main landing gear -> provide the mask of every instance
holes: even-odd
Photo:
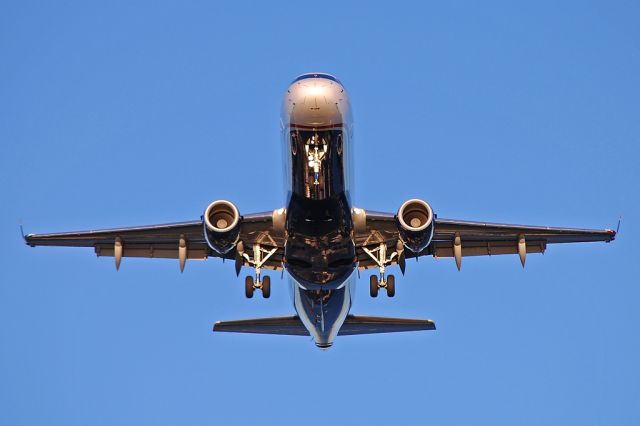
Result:
[[[404,272],[404,248],[402,242],[399,240],[395,251],[387,259],[387,246],[385,243],[381,243],[377,248],[370,250],[363,246],[363,250],[375,261],[379,268],[379,275],[370,275],[370,297],[377,297],[380,288],[385,288],[388,297],[395,297],[395,279],[394,275],[385,276],[385,266],[390,265],[393,260],[396,259]]]
[[[370,297],[377,297],[378,295],[379,288],[385,288],[387,293],[388,297],[395,297],[395,279],[394,275],[389,274],[383,281],[379,280],[378,276],[374,275],[370,275]]]
[[[264,276],[261,281],[254,281],[254,277],[250,276],[246,276],[245,281],[245,296],[248,298],[253,298],[254,290],[258,288],[262,290],[263,298],[270,298],[270,276]]]
[[[270,277],[268,276],[261,277],[261,268],[265,263],[277,250],[276,248],[269,250],[263,248],[257,243],[253,245],[253,260],[244,250],[243,242],[239,242],[236,248],[238,254],[238,258],[236,261],[236,271],[239,272],[243,259],[247,261],[250,265],[255,267],[255,277],[251,276],[246,276],[245,281],[245,296],[252,299],[255,289],[261,289],[263,298],[270,298]]]

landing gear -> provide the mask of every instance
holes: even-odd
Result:
[[[386,286],[387,294],[388,297],[394,297],[395,295],[395,279],[394,275],[389,275],[387,278]]]
[[[388,297],[395,297],[395,279],[394,275],[385,276],[385,266],[390,265],[395,258],[398,262],[400,264],[403,271],[402,262],[404,259],[403,252],[404,248],[402,242],[399,240],[395,251],[387,259],[387,248],[386,244],[382,243],[377,248],[370,250],[365,247],[362,249],[375,261],[379,268],[379,276],[373,275],[370,278],[370,297],[377,297],[380,288],[385,288],[387,292]]]
[[[370,278],[370,296],[374,298],[378,296],[379,286],[378,279],[376,275],[371,275]]]
[[[245,260],[255,268],[255,278],[251,276],[247,276],[245,280],[245,296],[248,298],[252,298],[255,289],[261,289],[262,291],[263,298],[270,298],[270,277],[268,276],[261,277],[261,268],[264,264],[277,250],[276,248],[269,250],[263,248],[257,243],[253,245],[253,259],[243,250],[244,248],[242,242],[240,242],[237,247],[238,254],[240,258]],[[236,269],[239,273],[239,268],[237,265]]]
[[[270,277],[266,276],[262,277],[261,281],[254,281],[254,278],[251,276],[246,276],[245,281],[245,296],[248,298],[252,298],[256,289],[261,289],[263,298],[270,298]]]
[[[379,281],[378,276],[374,275],[370,275],[370,296],[374,298],[378,296],[379,290],[381,288],[385,288],[387,293],[388,297],[395,297],[395,279],[394,275],[388,275],[385,281]]]
[[[245,279],[245,295],[248,299],[253,297],[254,289],[254,282],[253,277],[249,276],[248,275]]]
[[[262,292],[263,298],[269,298],[270,296],[270,277],[265,275],[262,281]]]

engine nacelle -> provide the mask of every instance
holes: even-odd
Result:
[[[240,227],[240,215],[238,210],[234,204],[225,200],[217,200],[210,204],[206,209],[203,216],[204,228],[204,234],[209,247],[219,254],[226,254],[237,244]]]
[[[425,201],[418,199],[410,199],[402,204],[397,213],[396,219],[400,236],[405,246],[415,253],[418,253],[428,246],[433,236],[434,228],[434,215],[431,206]]]

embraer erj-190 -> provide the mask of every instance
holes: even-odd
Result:
[[[345,88],[336,77],[324,73],[307,73],[296,78],[287,89],[283,100],[281,121],[286,197],[284,207],[268,212],[242,215],[236,205],[226,200],[213,201],[205,210],[200,220],[168,224],[49,234],[29,234],[24,238],[29,246],[70,246],[93,247],[97,256],[113,256],[118,269],[123,257],[178,258],[180,270],[184,269],[186,260],[215,257],[234,261],[237,276],[242,267],[253,268],[253,273],[245,278],[245,296],[250,299],[258,289],[266,299],[271,295],[271,280],[263,270],[288,271],[296,315],[292,316],[216,322],[213,331],[311,336],[319,348],[329,348],[336,336],[435,329],[435,324],[429,320],[350,315],[357,270],[378,269],[370,278],[370,297],[376,297],[381,289],[390,297],[394,296],[396,288],[395,276],[386,273],[389,267],[396,265],[404,275],[407,259],[425,256],[453,258],[459,270],[464,256],[511,254],[518,255],[523,267],[527,253],[543,253],[549,244],[615,240],[616,231],[512,225],[438,218],[429,203],[421,199],[410,199],[401,204],[395,214],[371,211],[352,205],[351,192],[354,188],[353,169],[353,128],[350,102]]]

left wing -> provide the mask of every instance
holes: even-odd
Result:
[[[455,257],[458,250],[461,257],[506,254],[520,254],[522,263],[527,253],[544,253],[548,244],[588,242],[612,242],[615,238],[616,232],[610,229],[585,229],[518,225],[467,221],[435,218],[433,239],[425,249],[417,253],[405,249],[405,257],[410,258],[431,255],[435,257]],[[379,266],[363,248],[373,249],[382,242],[392,250],[400,238],[394,214],[366,211],[366,231],[357,237],[356,241],[360,270]],[[398,256],[389,263],[397,264]]]
[[[168,258],[173,259],[206,259],[211,256],[227,259],[236,259],[235,248],[222,256],[208,247],[204,234],[204,225],[202,220],[187,222],[73,232],[42,234],[29,234],[24,237],[26,244],[32,247],[43,246],[93,247],[97,256],[115,256],[119,251],[119,257]],[[281,269],[284,242],[282,237],[273,231],[272,212],[267,212],[241,216],[239,238],[248,248],[257,243],[266,248],[277,248],[276,252],[268,260],[263,267],[270,269]],[[185,265],[181,260],[181,269]]]
[[[610,242],[614,240],[616,232],[609,229],[586,229],[503,224],[465,221],[448,219],[435,219],[434,237],[427,253],[432,254],[436,257],[453,257],[455,240],[459,235],[462,256],[471,256],[505,254],[517,254],[520,250],[519,245],[524,245],[527,253],[540,253],[544,252],[548,244],[589,242]],[[416,255],[428,254],[423,252]]]

